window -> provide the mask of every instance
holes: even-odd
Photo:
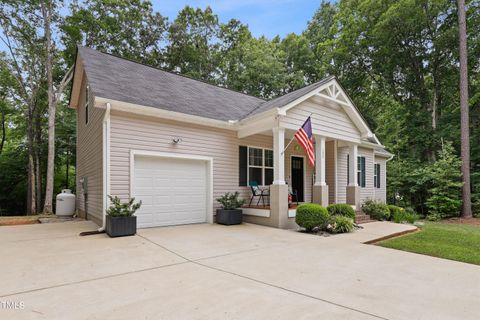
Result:
[[[89,121],[89,94],[90,94],[89,90],[89,86],[87,84],[86,88],[85,97],[85,124],[87,125]]]
[[[249,184],[247,182],[256,181],[258,185],[269,185],[273,183],[273,150],[268,149],[240,146],[239,153],[239,185],[242,186]]]
[[[366,182],[365,157],[358,157],[357,160],[357,178],[358,184],[360,187],[364,187],[366,186]]]
[[[361,156],[357,157],[357,184],[361,187],[366,187],[365,157],[359,157]],[[350,167],[349,156],[347,153],[347,186],[350,182]]]
[[[375,165],[374,163],[374,187],[376,188],[380,188],[380,164],[376,163]]]

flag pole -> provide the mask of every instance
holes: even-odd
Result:
[[[283,155],[288,148],[291,143],[292,143],[295,138],[295,134],[281,153]],[[312,113],[310,113],[309,118],[314,114]]]

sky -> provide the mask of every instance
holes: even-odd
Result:
[[[284,36],[290,33],[301,33],[306,27],[308,22],[319,7],[321,0],[222,0],[218,1],[198,0],[183,1],[181,0],[151,0],[155,10],[168,17],[169,21],[173,21],[179,11],[187,5],[203,8],[210,6],[215,14],[217,14],[222,22],[226,22],[233,18],[239,20],[243,23],[248,25],[250,30],[255,37],[266,35],[269,39],[277,35]]]

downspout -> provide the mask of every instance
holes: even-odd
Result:
[[[109,205],[109,201],[108,196],[110,193],[110,115],[111,107],[110,103],[107,103],[104,117],[102,126],[103,132],[103,155],[102,159],[103,185],[103,189],[102,222],[102,226],[98,230],[98,232],[102,232],[105,230],[106,222],[106,210]]]

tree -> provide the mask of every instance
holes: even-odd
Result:
[[[37,211],[38,185],[40,174],[39,170],[40,166],[38,157],[35,156],[36,137],[34,124],[36,117],[40,116],[37,104],[41,94],[45,74],[43,62],[44,51],[42,37],[38,32],[44,28],[39,13],[39,3],[35,1],[11,1],[3,1],[0,5],[0,25],[2,32],[0,38],[9,53],[9,61],[1,60],[5,68],[9,68],[17,83],[15,92],[12,97],[19,105],[26,121],[26,128],[28,159],[27,213],[34,215]]]
[[[215,58],[220,46],[217,40],[220,30],[218,16],[213,13],[212,9],[208,6],[204,11],[199,8],[195,9],[187,5],[185,8],[180,11],[173,23],[169,26],[167,39],[168,43],[166,47],[165,60],[166,67],[170,70],[184,74],[195,78],[213,82],[215,78],[216,64]]]
[[[465,218],[472,218],[471,199],[470,170],[470,142],[469,125],[470,127],[469,114],[468,87],[468,73],[467,50],[466,11],[464,0],[457,0],[458,8],[459,42],[460,79],[460,98],[461,130],[461,140],[462,178],[463,182],[462,195],[462,216]]]
[[[69,65],[73,63],[77,45],[82,45],[117,55],[143,63],[150,64],[160,64],[162,57],[160,45],[166,30],[166,19],[159,12],[154,12],[150,1],[136,0],[121,0],[115,1],[87,0],[80,3],[73,1],[70,6],[70,14],[65,17],[61,25],[61,39],[65,47],[65,58]]]

